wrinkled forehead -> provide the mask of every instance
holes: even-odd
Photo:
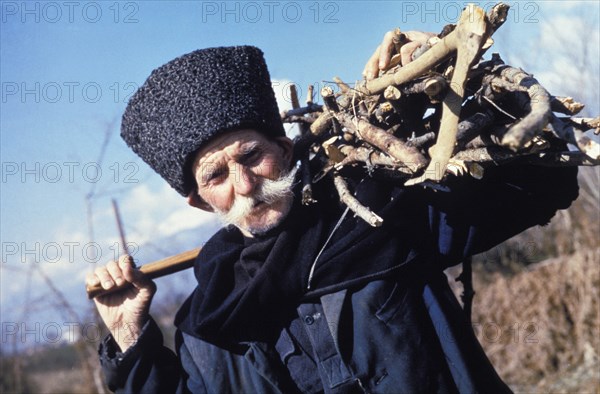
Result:
[[[253,129],[245,129],[241,130],[238,130],[219,135],[212,139],[208,142],[196,152],[193,165],[195,169],[206,161],[210,161],[210,158],[221,152],[229,151],[234,152],[247,145],[251,145],[261,143],[267,141],[267,139],[264,135]]]

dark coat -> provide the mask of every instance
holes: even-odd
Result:
[[[526,166],[507,167],[489,170],[484,180],[461,179],[448,181],[449,192],[435,192],[417,187],[407,188],[385,185],[370,179],[356,185],[357,196],[385,218],[383,229],[371,230],[357,218],[345,218],[318,260],[310,290],[295,283],[306,283],[319,248],[335,226],[342,209],[323,193],[316,208],[295,207],[283,227],[261,239],[249,242],[232,229],[221,230],[205,246],[194,268],[200,285],[178,314],[177,357],[161,345],[163,339],[153,320],[147,324],[139,341],[124,354],[116,353],[110,336],[101,347],[101,359],[110,389],[127,392],[143,392],[288,393],[299,392],[304,382],[293,381],[294,356],[302,353],[294,340],[287,335],[294,322],[303,321],[310,338],[324,391],[328,393],[355,392],[405,393],[422,392],[509,392],[488,361],[448,286],[442,270],[472,254],[483,251],[533,225],[547,223],[558,209],[566,208],[577,196],[576,169],[548,169]],[[321,313],[306,313],[312,308],[320,308]],[[316,316],[321,318],[302,320],[304,316]]]

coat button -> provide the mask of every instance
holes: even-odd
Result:
[[[314,323],[314,319],[313,316],[309,315],[305,316],[304,320],[305,324],[310,325],[312,325]]]

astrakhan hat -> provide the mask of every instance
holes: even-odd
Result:
[[[285,135],[267,67],[261,50],[251,46],[205,48],[182,56],[154,70],[145,82],[130,99],[122,119],[121,136],[132,149],[137,154],[183,196],[187,196],[195,185],[190,167],[194,152],[214,136],[227,131],[243,128],[252,128],[266,135],[275,137]]]

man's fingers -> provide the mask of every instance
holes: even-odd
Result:
[[[139,289],[151,289],[155,288],[154,282],[143,274],[143,273],[134,267],[134,263],[132,257],[127,255],[128,256],[122,256],[119,260],[119,266],[124,277],[127,281],[131,282],[133,286]]]
[[[422,45],[430,43],[430,45],[434,44],[433,38],[438,37],[433,33],[417,31],[407,31],[403,32],[406,36],[409,42],[402,46],[400,50],[401,62],[403,66],[409,63],[413,60],[412,57],[413,52]]]
[[[111,275],[112,279],[118,286],[123,284],[125,281],[123,274],[119,265],[117,262],[111,261],[106,266],[107,271]]]
[[[401,63],[403,66],[411,62],[412,61],[412,57],[411,57],[414,51],[424,43],[420,42],[414,41],[406,44],[402,46],[400,53],[401,57]]]
[[[363,71],[363,76],[369,80],[374,78],[378,76],[379,70],[379,57],[380,57],[379,53],[381,46],[378,46],[373,54],[367,62]]]
[[[134,272],[135,270],[133,260],[130,255],[120,256],[118,263],[122,273],[125,279],[135,285],[138,278],[137,277]]]
[[[385,70],[389,65],[392,54],[395,49],[394,42],[393,43],[394,34],[391,30],[384,35],[382,43],[379,48],[379,53],[378,66],[379,70]]]
[[[87,273],[86,276],[86,285],[90,287],[100,284],[100,278],[94,273]]]
[[[388,31],[385,35],[381,43],[367,62],[363,71],[363,76],[368,80],[376,78],[380,72],[386,70],[390,67],[392,58],[397,51],[394,42],[394,31]],[[422,45],[433,41],[430,41],[436,34],[416,31],[403,32],[408,42],[403,45],[400,50],[400,58],[402,66],[412,62],[412,55],[415,50]]]
[[[98,279],[103,289],[108,289],[112,288],[115,284],[115,283],[112,278],[107,269],[105,266],[96,269],[94,272]]]

